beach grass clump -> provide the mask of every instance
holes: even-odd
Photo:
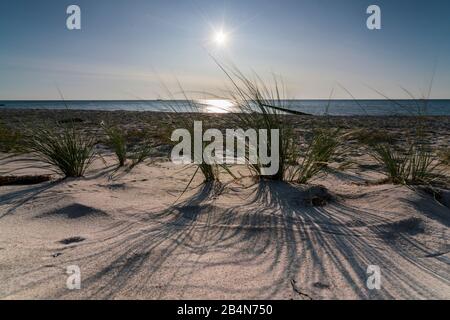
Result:
[[[436,156],[433,154],[432,150],[422,145],[412,145],[408,154],[409,179],[409,183],[414,184],[427,184],[431,183],[436,176],[437,172],[437,167],[441,164],[437,160]]]
[[[145,162],[152,154],[156,145],[155,142],[150,139],[152,136],[148,130],[144,129],[140,130],[136,129],[132,129],[126,130],[115,124],[107,123],[102,121],[101,126],[105,133],[107,138],[106,143],[108,147],[112,149],[117,159],[119,168],[127,165],[127,170],[131,170],[138,165]]]
[[[112,149],[118,161],[119,167],[123,167],[127,159],[127,145],[126,136],[121,128],[116,125],[103,122],[102,121],[101,126],[105,133],[107,137],[107,141],[106,143],[108,147]]]
[[[261,130],[266,130],[267,134],[267,141],[261,141],[255,146],[247,146],[249,150],[253,147],[254,153],[259,157],[261,146],[270,154],[277,151],[279,155],[279,168],[276,174],[272,175],[265,175],[263,161],[250,162],[248,164],[254,175],[262,179],[277,180],[285,180],[289,164],[296,161],[297,152],[295,144],[295,137],[293,125],[288,120],[286,111],[288,111],[284,97],[284,91],[283,87],[275,77],[273,88],[268,87],[256,74],[254,80],[249,79],[237,69],[227,70],[221,66],[232,84],[232,88],[228,94],[232,102],[236,109],[234,113],[236,121],[235,126],[244,130],[253,129],[257,132]],[[277,130],[279,138],[277,146],[272,146],[271,142],[272,140],[272,130]],[[271,150],[272,147],[278,148],[278,150]],[[263,147],[261,142],[265,144]]]
[[[188,130],[190,137],[190,145],[193,146],[200,141],[195,141],[196,136],[194,126],[195,128],[195,122],[200,121],[202,122],[202,138],[205,131],[210,127],[212,127],[201,115],[202,108],[200,104],[188,97],[186,92],[180,87],[180,91],[184,99],[181,101],[175,97],[168,91],[170,98],[165,103],[165,107],[172,112],[166,114],[170,130],[162,132],[163,136],[160,135],[159,139],[163,141],[170,141],[172,145],[177,142],[172,140],[172,134],[175,130],[180,129]],[[198,158],[203,160],[198,163],[192,162],[192,165],[196,167],[195,171],[186,188],[187,189],[199,171],[202,174],[204,183],[219,182],[220,166],[228,171],[226,165],[207,162],[203,158],[204,151],[208,144],[201,140],[201,145],[200,155],[195,154],[196,150],[192,147],[191,155],[182,155],[185,156],[190,156],[191,160]]]
[[[395,184],[414,185],[431,185],[440,173],[438,169],[443,163],[436,154],[435,148],[428,143],[425,131],[425,123],[427,112],[427,108],[431,91],[431,82],[427,98],[417,99],[408,91],[406,91],[414,101],[414,105],[412,107],[388,98],[384,94],[383,96],[400,108],[410,114],[412,131],[404,145],[395,144],[395,138],[390,141],[376,141],[369,146],[370,153],[377,162],[382,165],[390,181]]]
[[[391,181],[395,184],[405,184],[407,180],[408,176],[407,167],[408,156],[404,154],[389,144],[379,144],[373,146],[371,153],[374,158],[378,163],[382,165],[385,170],[387,175]]]
[[[146,140],[136,145],[129,147],[129,153],[127,153],[127,157],[131,160],[131,162],[128,168],[129,171],[138,165],[146,161],[151,155],[153,151],[154,147],[155,146],[148,141]]]
[[[66,125],[56,124],[54,126],[44,125],[35,127],[29,130],[24,140],[24,151],[33,154],[37,160],[50,165],[54,171],[66,177],[80,177],[84,176],[85,172],[94,160],[96,154],[95,149],[96,139],[94,135],[84,131],[80,128],[78,128],[72,123]]]
[[[371,150],[372,155],[384,168],[387,175],[392,183],[397,184],[411,185],[430,184],[436,176],[438,167],[440,163],[430,149],[423,145],[418,143],[413,142],[406,148],[401,149],[391,144],[379,144],[374,146]]]
[[[332,159],[339,153],[338,151],[342,143],[343,134],[341,136],[338,130],[321,130],[321,131],[314,133],[312,139],[306,146],[305,150],[300,153],[300,157],[299,164],[293,167],[291,174],[291,179],[301,184],[305,184],[319,174],[327,170]]]
[[[174,112],[166,114],[169,119],[168,123],[172,133],[168,134],[166,137],[162,137],[163,140],[170,141],[173,146],[176,142],[176,138],[173,134],[174,130],[181,129],[188,130],[190,137],[190,145],[194,147],[196,143],[195,138],[196,137],[194,128],[195,122],[201,120],[200,114],[198,111],[198,104],[191,100],[187,100],[180,105],[172,99],[168,104],[170,109]],[[226,164],[207,163],[203,158],[203,154],[207,144],[202,140],[201,146],[200,155],[195,153],[199,151],[195,147],[191,149],[191,154],[184,154],[179,156],[186,157],[190,157],[191,163],[183,167],[183,171],[189,170],[190,168],[195,167],[195,170],[190,179],[181,193],[178,198],[177,201],[184,195],[194,180],[198,173],[202,174],[203,178],[202,184],[220,186],[220,167],[224,168],[227,172],[231,174]],[[200,162],[191,161],[197,158],[202,159],[203,160]],[[204,130],[202,125],[202,135],[203,137]]]
[[[278,151],[279,157],[279,171],[274,175],[265,175],[263,169],[259,161],[255,163],[248,163],[257,178],[284,181],[293,181],[303,184],[327,169],[333,157],[337,154],[343,138],[339,131],[326,128],[319,130],[313,130],[311,138],[302,137],[296,134],[292,122],[288,117],[293,114],[298,116],[298,112],[289,109],[284,87],[279,80],[275,78],[272,88],[268,87],[257,75],[254,80],[249,79],[238,70],[234,69],[230,71],[223,68],[232,84],[231,99],[238,110],[235,114],[237,120],[235,126],[246,129],[252,128],[256,130],[265,129],[270,134],[264,147],[268,152]],[[278,150],[272,150],[270,133],[273,129],[278,130],[279,136]],[[301,147],[299,141],[303,138],[305,147]],[[259,153],[260,143],[257,147]]]

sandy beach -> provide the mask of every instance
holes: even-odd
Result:
[[[197,175],[186,192],[181,196],[195,170],[171,163],[168,158],[169,148],[160,137],[166,116],[160,113],[116,112],[70,111],[70,118],[77,119],[86,128],[94,128],[106,117],[111,117],[132,129],[142,129],[142,123],[146,122],[158,147],[150,159],[129,172],[116,169],[115,159],[101,143],[102,138],[99,132],[99,147],[104,159],[96,159],[83,178],[70,178],[62,180],[44,166],[37,168],[32,163],[14,158],[2,159],[1,175],[25,175],[52,174],[52,181],[29,185],[0,187],[0,299],[450,299],[450,187],[448,166],[439,185],[439,199],[425,188],[394,185],[383,181],[384,176],[363,145],[354,140],[348,142],[352,147],[347,156],[355,162],[343,171],[334,171],[318,177],[304,185],[278,181],[257,181],[249,175],[245,166],[233,166],[232,171],[241,178],[235,180],[223,173],[220,182],[202,184],[202,177]],[[365,117],[314,117],[290,116],[300,134],[326,121],[343,128],[380,128],[399,139],[407,139],[411,118]],[[67,112],[36,110],[4,110],[0,117],[11,127],[52,117],[59,120],[67,116]],[[430,143],[438,147],[450,144],[450,117],[427,118],[427,133]],[[80,290],[68,290],[66,268],[73,265],[80,266],[82,283]],[[380,266],[382,288],[372,291],[367,286],[367,268],[372,265]],[[222,115],[202,115],[209,121],[227,118]]]
[[[262,0],[128,1],[59,1],[1,0],[0,5],[0,189],[0,303],[11,304],[13,314],[21,310],[36,313],[42,304],[44,316],[86,313],[84,308],[66,305],[100,301],[101,312],[130,315],[141,307],[168,318],[280,317],[283,313],[302,317],[309,310],[315,315],[327,313],[336,318],[341,306],[345,315],[361,316],[342,301],[365,305],[368,314],[386,314],[379,301],[406,300],[407,304],[394,303],[403,313],[439,312],[435,305],[450,300],[450,18],[450,1],[334,1],[324,0],[280,1]],[[16,301],[39,300],[30,308],[17,308]],[[119,306],[118,300],[132,301],[132,308]],[[431,308],[413,300],[434,301]],[[63,313],[54,309],[64,302]]]

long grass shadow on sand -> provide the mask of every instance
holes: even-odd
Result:
[[[13,214],[15,210],[28,203],[37,197],[43,195],[49,199],[52,199],[51,195],[45,194],[50,190],[60,183],[62,182],[59,180],[57,181],[47,182],[37,185],[30,187],[21,188],[5,194],[2,197],[0,204],[3,206],[9,206],[3,213],[0,213],[0,219],[8,215]]]
[[[150,284],[153,276],[166,267],[165,262],[170,260],[179,250],[195,256],[196,260],[189,264],[189,270],[184,277],[193,277],[196,273],[219,266],[246,267],[265,265],[264,273],[256,276],[252,296],[268,298],[283,295],[283,291],[292,291],[290,285],[293,281],[312,298],[320,298],[324,289],[339,292],[338,286],[344,286],[343,290],[350,290],[357,298],[389,298],[407,293],[405,297],[411,294],[419,295],[434,294],[421,284],[416,274],[409,274],[392,261],[392,256],[385,251],[384,245],[392,248],[403,263],[413,264],[417,270],[442,280],[446,277],[446,272],[427,261],[423,262],[396,244],[404,241],[421,249],[424,257],[430,253],[407,233],[398,232],[394,229],[392,234],[386,231],[387,221],[372,213],[336,203],[326,207],[312,207],[304,204],[304,199],[309,197],[308,192],[288,184],[279,182],[261,182],[245,205],[223,210],[208,198],[212,189],[208,185],[196,195],[178,207],[174,220],[149,233],[145,232],[142,240],[136,239],[133,246],[95,277],[90,279],[94,283],[115,269],[117,276],[111,278],[108,288],[126,287],[127,280],[146,265],[144,281],[134,286],[136,292]],[[381,291],[371,291],[366,288],[367,265],[380,265],[386,273],[387,286]],[[169,284],[186,265],[180,261],[180,267],[171,268],[172,276],[164,288],[158,288],[162,298],[171,290],[179,290],[180,294],[189,290],[191,283],[175,289]],[[231,249],[233,255],[207,263],[200,261],[201,256],[211,252]],[[211,289],[234,294],[247,294],[238,287],[217,287]],[[258,277],[272,279],[266,284],[259,284]],[[99,289],[93,296],[105,296]],[[360,231],[355,225],[366,229]],[[113,290],[107,297],[115,295]],[[330,297],[329,293],[325,293],[324,297]],[[395,283],[388,289],[389,283]]]
[[[234,191],[226,190],[218,196],[213,184],[204,185],[191,197],[168,210],[152,213],[136,212],[142,219],[133,222],[119,221],[110,225],[106,235],[83,245],[83,250],[59,261],[60,265],[79,264],[84,271],[83,290],[76,292],[63,289],[53,296],[72,298],[115,298],[120,297],[175,298],[228,297],[255,298],[357,298],[368,299],[442,297],[446,293],[438,290],[450,287],[445,263],[436,258],[425,258],[434,253],[414,238],[421,231],[397,230],[396,225],[403,220],[392,213],[392,218],[381,217],[377,212],[359,209],[336,200],[324,206],[316,207],[310,204],[311,189],[280,182],[261,182],[252,188],[246,189],[248,193],[239,204],[226,203],[225,198]],[[382,273],[382,290],[368,290],[366,286],[368,265],[379,265]],[[45,281],[65,281],[65,275],[53,274]],[[38,281],[31,286],[40,286]],[[32,272],[43,272],[41,268]]]
[[[180,247],[190,248],[190,236],[194,229],[200,211],[194,209],[186,218],[186,212],[178,211],[177,208],[194,208],[199,206],[210,198],[214,191],[214,183],[209,183],[202,186],[195,195],[174,208],[157,213],[140,221],[140,224],[156,220],[163,221],[169,219],[169,221],[157,227],[145,228],[128,234],[116,244],[120,245],[119,254],[114,254],[111,262],[98,272],[84,280],[87,286],[91,285],[96,288],[92,291],[92,297],[112,298],[117,292],[125,288],[132,291],[134,295],[138,294],[146,284],[151,283],[153,275],[163,267],[167,259]],[[134,284],[133,277],[143,271],[146,277]],[[110,248],[101,253],[106,254],[110,253]],[[98,253],[94,253],[91,257],[95,257]]]
[[[338,202],[329,206],[319,207],[302,207],[297,205],[295,198],[301,197],[301,193],[290,185],[265,184],[259,195],[266,197],[270,194],[270,199],[264,201],[267,208],[278,208],[283,212],[282,219],[283,227],[287,245],[283,248],[278,248],[278,254],[286,250],[289,256],[286,270],[286,274],[297,279],[297,283],[307,288],[315,287],[310,281],[319,280],[315,283],[324,283],[332,287],[341,286],[343,290],[351,290],[357,298],[389,298],[401,296],[403,292],[413,292],[418,295],[426,293],[428,289],[418,283],[417,274],[409,274],[392,261],[392,257],[384,249],[394,249],[395,254],[413,264],[419,269],[440,279],[445,279],[447,273],[438,268],[430,268],[430,264],[421,262],[396,243],[406,241],[412,244],[417,244],[408,232],[402,232],[396,227],[397,221],[387,221],[368,210],[363,210],[345,205]],[[367,275],[366,270],[368,265],[379,265],[384,272],[385,284],[380,292],[367,290],[366,283]],[[296,254],[298,245],[302,245],[301,255]],[[423,256],[429,252],[421,246]],[[386,231],[386,226],[393,226],[392,230]],[[277,287],[272,288],[274,295]],[[395,284],[391,289],[388,284]],[[295,238],[299,241],[288,241]],[[386,244],[387,248],[382,245]]]

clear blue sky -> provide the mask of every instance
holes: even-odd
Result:
[[[366,86],[373,87],[393,98],[407,97],[401,87],[406,88],[418,96],[427,91],[435,64],[436,70],[431,98],[450,98],[450,1],[400,0],[210,0],[53,0],[26,1],[20,0],[1,0],[0,5],[0,99],[60,99],[56,87],[60,87],[67,99],[132,99],[136,97],[150,99],[165,95],[161,82],[174,91],[176,78],[185,90],[215,92],[227,81],[209,56],[210,52],[224,62],[231,61],[243,71],[255,71],[263,76],[275,73],[283,77],[290,97],[305,99],[328,98],[332,88],[336,87],[335,98],[349,98],[345,92],[337,88],[336,83],[342,84],[358,98],[382,98]],[[366,8],[372,4],[380,5],[382,12],[382,30],[371,31],[366,28]],[[66,30],[66,7],[75,3],[81,7],[82,29],[77,31]],[[220,47],[211,42],[215,29],[222,27],[229,33],[227,45]]]

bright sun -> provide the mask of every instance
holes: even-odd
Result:
[[[216,34],[214,36],[214,40],[216,44],[220,46],[224,46],[226,44],[227,40],[227,34],[221,30],[221,31],[216,32]]]

